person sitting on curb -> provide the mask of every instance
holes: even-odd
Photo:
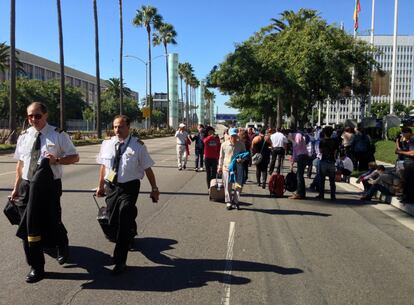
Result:
[[[379,173],[377,170],[377,166],[376,162],[371,162],[368,164],[369,170],[360,175],[356,181],[357,183],[361,183],[362,182],[364,189],[363,195],[364,194],[366,194],[370,188],[371,186],[372,185],[368,182],[370,178],[375,180],[379,175]]]
[[[368,183],[372,185],[366,194],[359,199],[363,200],[370,201],[377,191],[379,191],[385,195],[391,195],[390,191],[383,185],[383,181],[382,181],[385,174],[385,168],[383,165],[379,165],[376,170],[379,174],[377,178],[375,179],[369,178]]]

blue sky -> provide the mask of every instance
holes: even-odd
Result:
[[[134,27],[131,21],[141,5],[152,5],[158,8],[165,21],[174,25],[178,34],[178,45],[169,47],[169,51],[179,53],[179,62],[190,62],[193,66],[197,77],[202,80],[209,72],[213,66],[223,61],[225,55],[234,50],[234,44],[245,40],[261,27],[269,24],[271,18],[278,18],[280,13],[286,10],[297,10],[301,8],[310,8],[319,11],[321,16],[330,23],[343,23],[347,31],[352,32],[354,0],[286,0],[282,1],[270,0],[211,0],[207,1],[191,0],[161,0],[146,2],[124,0],[124,53],[147,59],[147,35],[145,29]],[[18,48],[55,61],[59,59],[56,7],[56,0],[17,0],[17,16],[16,25],[17,29],[16,44]],[[62,6],[65,58],[66,65],[91,74],[95,74],[94,49],[94,36],[92,0],[62,0]],[[98,0],[100,35],[101,78],[119,77],[119,22],[118,0]],[[135,60],[124,58],[124,79],[129,87],[139,92],[141,96],[145,96],[145,65]],[[375,34],[392,34],[393,28],[394,0],[376,0],[376,17]],[[399,14],[398,33],[402,35],[414,34],[412,19],[414,15],[414,2],[410,0],[399,0]],[[165,61],[161,57],[153,61],[153,92],[165,92]],[[9,41],[9,20],[10,0],[0,0],[0,41]],[[371,23],[371,0],[361,0],[360,32],[367,34]],[[233,113],[236,111],[223,105],[228,97],[217,94],[216,100],[220,113]],[[163,47],[155,47],[153,51],[153,58],[163,53]]]

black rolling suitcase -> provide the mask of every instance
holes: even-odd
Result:
[[[107,214],[107,210],[106,206],[104,206],[100,207],[96,199],[96,194],[93,194],[93,198],[98,209],[98,213],[97,218],[96,218],[103,231],[105,236],[108,240],[112,242],[116,242],[116,228],[113,228],[109,223],[109,215]]]

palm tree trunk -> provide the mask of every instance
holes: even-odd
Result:
[[[120,103],[120,113],[122,116],[123,112],[123,25],[122,6],[122,0],[119,0],[119,6],[120,26],[120,91],[119,95]]]
[[[16,15],[15,6],[15,0],[11,0],[10,19],[10,50],[9,48],[10,54],[10,64],[9,68],[10,72],[10,90],[9,113],[9,126],[10,136],[8,140],[9,144],[15,144],[17,139],[16,128],[16,64],[15,41],[15,19]]]
[[[180,77],[181,89],[181,101],[183,106],[182,107],[182,120],[184,116],[184,111],[185,107],[184,106],[183,91],[183,79],[184,78]]]
[[[189,92],[188,88],[188,84],[186,81],[186,108],[185,106],[186,110],[186,124],[188,127],[189,123],[189,103],[188,90]]]
[[[149,74],[149,104],[150,110],[149,123],[149,127],[151,127],[152,119],[153,104],[152,95],[152,70],[151,51],[151,30],[150,25],[148,28],[147,26],[148,40],[148,54]]]
[[[166,120],[166,127],[169,128],[169,114],[170,116],[169,109],[170,104],[169,95],[169,74],[168,57],[167,44],[164,44],[165,51],[166,67],[166,71],[167,83],[166,81],[167,87],[167,103]]]
[[[64,59],[63,37],[62,21],[61,10],[61,4],[60,0],[57,0],[57,10],[58,18],[59,40],[60,62],[60,127],[61,129],[65,129],[65,107],[64,103],[65,85]]]
[[[95,50],[96,72],[96,92],[97,96],[96,115],[97,133],[97,137],[100,138],[102,137],[101,122],[101,99],[100,76],[99,55],[99,41],[98,22],[98,18],[97,5],[96,0],[93,0],[94,19],[95,27]]]

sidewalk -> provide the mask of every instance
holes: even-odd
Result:
[[[391,196],[383,195],[379,190],[375,196],[377,198],[381,201],[389,204],[407,213],[412,216],[414,216],[414,204],[408,204],[402,203],[398,200],[397,196]],[[351,176],[350,180],[350,184],[362,190],[363,190],[363,188],[362,184],[360,184],[356,183],[357,178]],[[387,168],[388,167],[394,167],[394,165],[389,163],[386,163],[381,161],[377,161],[377,164],[382,165],[383,165]]]

